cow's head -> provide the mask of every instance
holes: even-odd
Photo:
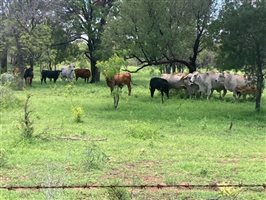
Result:
[[[190,79],[190,82],[193,83],[197,83],[200,78],[200,76],[199,72],[195,71],[197,72],[192,73],[192,75]]]
[[[223,84],[225,79],[225,73],[223,72],[220,73],[219,72],[215,79],[215,82],[218,82]]]

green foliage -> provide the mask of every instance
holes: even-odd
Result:
[[[170,0],[157,1],[151,0],[125,0],[127,1],[122,1],[119,14],[119,17],[111,18],[104,33],[103,40],[103,44],[110,48],[111,45],[113,51],[123,50],[127,50],[129,57],[137,58],[137,60],[143,63],[156,64],[157,66],[160,62],[174,60],[184,61],[183,64],[190,61],[189,57],[193,54],[193,46],[196,39],[195,37],[198,33],[197,28],[206,29],[208,21],[210,20],[210,14],[212,10],[212,2],[208,0],[201,1],[183,0],[176,1]],[[202,48],[201,44],[205,43],[205,38],[202,37],[206,33],[204,29],[203,35],[198,38],[200,41],[199,50]]]
[[[31,139],[33,135],[34,129],[33,125],[33,121],[30,118],[32,112],[33,111],[29,109],[29,101],[31,97],[31,96],[29,93],[26,98],[26,100],[24,106],[24,116],[20,123],[20,127],[22,132],[21,133],[22,138],[25,139]]]
[[[97,62],[97,66],[107,79],[108,78],[112,78],[115,74],[119,73],[119,72],[121,68],[122,67],[126,65],[126,63],[124,59],[120,57],[115,54],[116,55],[114,55],[106,61],[101,61]]]
[[[219,187],[219,197],[222,197],[219,199],[226,200],[233,200],[238,199],[239,194],[241,193],[243,189],[241,188],[229,187],[229,186],[227,187]],[[226,185],[226,183],[221,183],[221,185]]]
[[[241,3],[235,2],[227,2],[225,5],[223,10],[221,10],[219,17],[213,25],[212,25],[216,35],[219,48],[218,64],[224,69],[244,69],[245,65],[249,67],[245,70],[255,73],[256,71],[255,65],[258,64],[258,56],[260,56],[261,62],[265,61],[265,56],[266,36],[265,38],[266,27],[265,23],[266,17],[266,9],[265,2],[256,2],[256,6],[251,4],[248,0]]]
[[[107,191],[108,199],[113,200],[130,200],[131,198],[131,196],[127,189],[119,187],[111,187],[107,189]],[[116,182],[110,184],[113,186],[121,185],[122,184],[118,181],[114,181]]]
[[[145,140],[150,139],[155,139],[160,137],[160,132],[156,129],[152,127],[149,123],[143,122],[137,120],[135,121],[131,121],[131,122],[127,127],[126,133],[132,137],[139,139]]]
[[[99,170],[103,168],[108,160],[108,156],[102,151],[100,147],[94,144],[90,144],[86,149],[85,155],[84,162],[85,169],[90,171],[93,170],[97,169]]]
[[[11,107],[18,104],[19,102],[12,89],[6,86],[0,86],[0,109]]]
[[[75,121],[75,122],[80,123],[82,122],[82,119],[81,119],[84,113],[84,109],[83,111],[82,107],[78,106],[74,106],[76,107],[73,107],[72,111]]]

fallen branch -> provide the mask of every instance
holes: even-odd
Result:
[[[70,140],[79,141],[77,140],[86,141],[105,141],[108,139],[106,138],[95,138],[97,139],[87,138],[75,137],[71,136],[73,137],[69,136],[70,137],[65,136],[49,137],[45,137],[41,135],[37,135],[39,136],[35,136],[41,139],[47,139],[45,140],[54,139],[59,139],[66,140]]]

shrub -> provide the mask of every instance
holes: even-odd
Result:
[[[92,145],[87,147],[85,154],[84,164],[86,169],[89,170],[97,169],[101,169],[105,164],[108,160],[108,158],[106,154],[97,146],[94,144]]]
[[[77,106],[72,109],[74,118],[77,123],[81,123],[82,121],[82,119],[81,119],[83,115],[84,112],[82,108],[83,107]]]
[[[239,194],[242,192],[242,188],[237,188],[231,187],[227,186],[229,187],[219,187],[219,197],[223,199],[232,200],[233,200],[237,199]],[[221,185],[227,185],[223,183],[222,183]]]
[[[159,137],[160,132],[156,129],[150,126],[151,125],[145,122],[141,122],[137,121],[135,123],[131,123],[128,127],[126,131],[126,133],[135,138],[144,139],[142,140],[150,139],[154,139]]]
[[[119,187],[111,187],[107,189],[108,199],[113,200],[130,200],[131,198],[130,194],[125,188]],[[120,185],[122,185],[118,183],[120,182],[116,182],[110,185],[116,186]]]
[[[7,108],[11,106],[16,105],[18,103],[18,99],[17,98],[14,94],[14,93],[9,87],[5,86],[0,86],[0,108]]]
[[[30,114],[33,112],[29,109],[29,101],[31,97],[30,93],[29,95],[28,93],[24,107],[24,116],[22,120],[21,121],[22,136],[24,139],[28,139],[32,138],[33,133],[34,129],[33,126],[33,122],[30,118]]]

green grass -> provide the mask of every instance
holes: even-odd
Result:
[[[244,183],[249,184],[266,182],[266,139],[265,135],[266,131],[265,92],[262,103],[263,110],[259,113],[254,112],[255,103],[251,101],[234,102],[231,94],[227,95],[224,101],[218,99],[218,93],[210,101],[182,99],[172,91],[170,99],[161,104],[160,93],[156,92],[154,99],[150,98],[148,83],[151,76],[148,69],[132,75],[134,83],[131,96],[127,97],[127,87],[123,88],[118,110],[114,109],[112,96],[104,81],[97,84],[86,84],[80,80],[72,86],[59,80],[56,84],[49,83],[41,85],[37,73],[32,87],[22,91],[15,91],[17,105],[1,108],[0,125],[1,130],[0,139],[0,146],[4,155],[0,160],[5,160],[4,165],[0,167],[0,186],[10,185],[63,184],[108,184],[118,181],[124,184],[168,184],[183,183],[198,184],[221,183]],[[10,191],[0,190],[0,199],[108,199],[107,190],[68,190]],[[170,189],[156,190],[130,190],[132,196],[136,199],[205,199],[218,198],[221,192],[209,190],[178,190]],[[23,107],[27,94],[32,94],[30,101],[31,116],[33,120],[34,136],[30,141],[21,137],[20,121],[23,116]],[[266,199],[265,191],[256,190],[241,192],[236,199]],[[82,123],[77,123],[72,108],[77,106],[81,107],[84,113],[81,118]],[[83,140],[66,140],[64,137],[85,139]],[[232,121],[232,129],[228,129]],[[221,199],[229,199],[223,195]]]

